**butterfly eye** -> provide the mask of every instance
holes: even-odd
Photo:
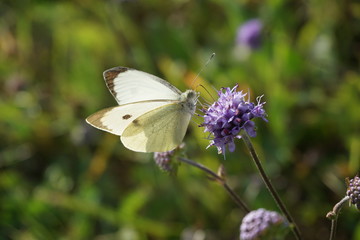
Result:
[[[187,99],[189,100],[196,99],[198,96],[197,92],[196,92],[192,90],[188,90],[185,92],[186,98]]]

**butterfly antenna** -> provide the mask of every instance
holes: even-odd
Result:
[[[200,74],[210,62],[216,54],[214,53],[212,53],[208,60],[206,62],[196,76],[193,81],[191,85],[192,87],[199,76]]]
[[[201,100],[202,101],[199,100],[198,102],[199,104],[203,109],[210,105],[210,101],[209,103],[207,100],[200,96]],[[203,100],[204,102],[205,103],[202,102]]]
[[[214,98],[209,91],[201,84],[198,85],[203,88],[208,94],[212,99],[214,101],[216,100]],[[205,100],[205,99],[204,98],[204,100]]]

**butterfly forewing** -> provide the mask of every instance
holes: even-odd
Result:
[[[144,102],[140,102],[118,106],[101,110],[93,114],[86,119],[88,123],[97,128],[111,133],[120,136],[123,132],[126,127],[130,124],[137,118],[142,115],[152,110],[168,104],[168,101],[148,101]]]
[[[128,68],[122,67],[116,67],[103,72],[104,79],[108,88],[113,95],[117,101],[119,105],[130,103],[156,99],[157,100],[178,100],[181,93],[178,89],[166,81],[153,75],[140,71]]]

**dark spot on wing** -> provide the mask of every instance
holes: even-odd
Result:
[[[126,120],[132,117],[131,115],[127,114],[122,117],[125,121]]]
[[[132,121],[133,124],[137,126],[140,126],[139,121],[136,119]]]

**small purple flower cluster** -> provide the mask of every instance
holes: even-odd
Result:
[[[286,223],[285,219],[281,215],[276,212],[266,210],[261,208],[248,213],[243,219],[240,228],[240,240],[249,240],[260,239],[260,236],[263,236],[271,230],[271,228],[276,229],[274,227],[278,226],[283,223]],[[283,225],[286,227],[286,224]]]
[[[162,152],[155,152],[154,154],[154,158],[155,162],[159,167],[162,170],[166,172],[171,172],[173,169],[172,163],[171,161],[173,154],[174,156],[175,150],[170,150],[172,151]]]
[[[346,195],[349,196],[351,204],[355,205],[359,211],[360,209],[360,178],[357,176],[356,176],[352,179],[348,180],[348,185]]]
[[[253,103],[248,100],[245,100],[246,92],[245,94],[241,91],[236,91],[237,85],[233,89],[227,88],[222,88],[219,92],[218,90],[219,99],[206,109],[203,110],[204,114],[204,122],[199,126],[205,127],[204,132],[210,132],[213,136],[208,147],[213,146],[217,146],[219,154],[225,153],[226,145],[231,153],[235,150],[234,138],[242,138],[239,134],[242,128],[246,131],[249,136],[256,137],[255,124],[251,119],[259,117],[267,122],[265,110],[262,108],[265,102],[261,102],[261,97],[257,97],[257,104]]]

